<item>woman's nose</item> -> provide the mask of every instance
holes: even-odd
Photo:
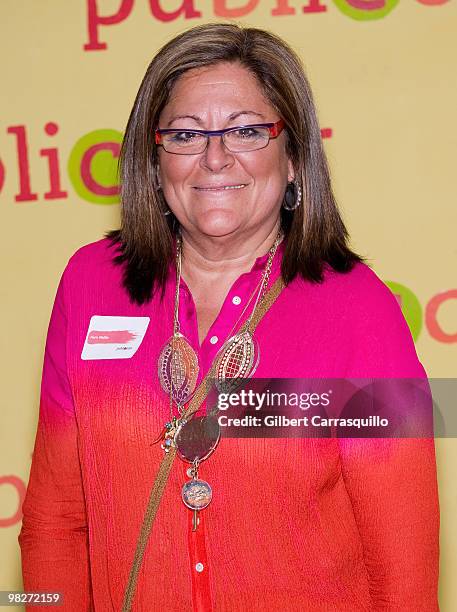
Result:
[[[219,171],[225,167],[233,164],[234,159],[233,155],[226,147],[221,136],[210,136],[208,139],[208,143],[201,159],[201,164],[212,171]]]

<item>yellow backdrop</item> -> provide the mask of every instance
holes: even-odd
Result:
[[[45,336],[57,282],[69,256],[82,244],[99,239],[106,230],[117,226],[119,212],[114,175],[116,157],[128,115],[145,68],[158,48],[175,34],[195,24],[229,19],[274,31],[286,39],[302,57],[315,94],[336,193],[355,249],[370,258],[375,270],[398,297],[416,341],[417,351],[430,377],[455,378],[457,331],[455,164],[457,91],[455,69],[457,17],[455,2],[444,0],[113,0],[80,0],[76,2],[16,0],[0,4],[2,83],[0,146],[0,188],[3,345],[1,355],[2,383],[0,489],[0,589],[22,590],[18,536],[21,518],[20,508],[28,478],[38,413],[39,386]],[[457,440],[439,439],[437,445],[442,522],[440,603],[443,611],[457,610],[457,527],[457,500],[453,475],[457,464]]]

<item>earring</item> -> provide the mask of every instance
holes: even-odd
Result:
[[[158,166],[155,165],[153,168],[154,180],[154,186],[157,191],[162,193],[158,194],[160,200],[164,201],[161,184],[160,183],[158,170]],[[162,215],[166,216],[167,215],[171,214],[172,211],[171,211],[168,206],[166,210],[162,211]]]
[[[162,193],[159,194],[159,199],[163,205],[162,211],[161,211],[164,216],[169,215],[172,213],[171,209],[170,209],[165,200]]]
[[[284,199],[283,206],[286,210],[290,211],[294,210],[299,207],[301,202],[302,196],[302,190],[299,184],[295,180],[288,183],[286,190]]]
[[[158,167],[157,165],[153,165],[153,182],[154,186],[157,190],[161,190],[161,185],[159,177],[159,172]]]

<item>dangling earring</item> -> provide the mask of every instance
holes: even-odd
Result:
[[[155,184],[154,186],[157,191],[160,192],[159,196],[162,201],[165,201],[163,195],[158,173],[158,167],[154,165],[154,180]],[[171,214],[172,211],[168,208],[167,209],[167,210],[161,212],[165,216]]]
[[[165,204],[166,208],[167,206],[166,210],[162,210],[162,213],[164,216],[169,215],[173,212],[171,210],[168,206],[166,202],[162,192],[162,188],[159,186],[157,190],[161,193],[157,194],[159,195],[159,199]]]
[[[301,202],[302,196],[302,190],[299,184],[295,180],[288,183],[284,198],[283,205],[284,209],[290,211],[294,210],[299,207]]]

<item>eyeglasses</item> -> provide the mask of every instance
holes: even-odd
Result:
[[[276,138],[281,133],[285,126],[285,122],[281,119],[274,123],[253,124],[212,131],[204,130],[162,129],[156,128],[155,133],[155,144],[163,146],[165,151],[175,154],[192,155],[199,154],[205,151],[208,145],[210,136],[220,136],[226,148],[232,152],[246,152],[261,149],[267,146],[271,138]]]

